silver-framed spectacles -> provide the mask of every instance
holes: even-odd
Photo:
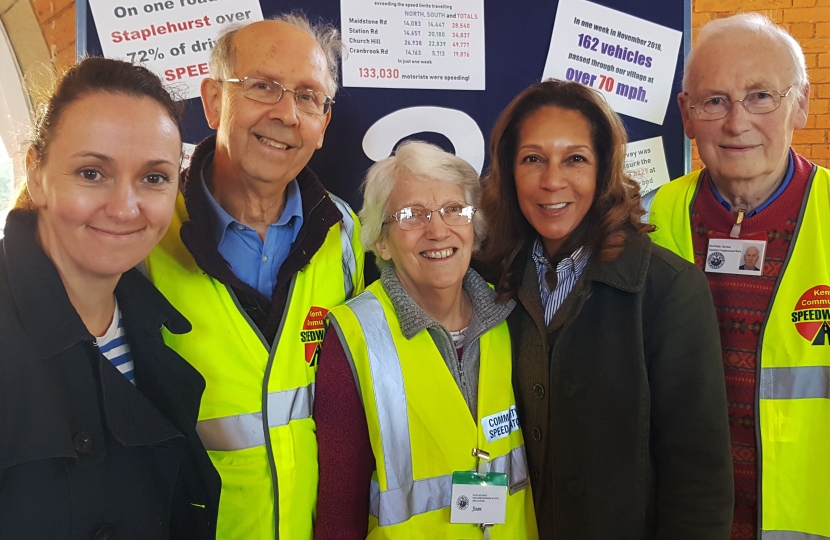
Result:
[[[291,90],[286,88],[279,82],[266,79],[249,77],[218,80],[218,82],[240,83],[242,87],[242,96],[257,102],[273,104],[278,102],[286,91],[294,94],[294,100],[298,110],[306,113],[318,115],[325,115],[329,112],[334,101],[331,97],[319,92],[309,89],[303,89]]]
[[[450,226],[466,225],[470,223],[477,209],[471,205],[460,203],[449,203],[438,209],[433,210],[420,206],[407,206],[388,216],[383,222],[385,224],[394,220],[402,230],[413,230],[426,227],[434,213],[439,213],[445,223]]]
[[[768,90],[749,93],[742,99],[733,101],[725,96],[713,96],[697,102],[690,106],[699,120],[716,120],[724,118],[728,115],[732,105],[740,102],[747,112],[751,114],[764,114],[772,112],[778,109],[783,98],[789,95],[795,85],[795,83],[784,92]]]

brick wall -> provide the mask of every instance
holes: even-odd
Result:
[[[75,32],[76,28],[75,15],[75,0],[30,0],[49,50],[51,60],[59,69],[71,66],[75,61],[76,56],[75,45]]]
[[[793,146],[800,154],[825,167],[830,166],[830,94],[830,0],[693,0],[692,24],[693,28],[693,43],[699,29],[709,20],[727,16],[737,13],[753,11],[763,13],[788,30],[799,41],[804,51],[811,85],[810,106],[806,128],[794,132]],[[702,167],[693,143],[693,169]]]

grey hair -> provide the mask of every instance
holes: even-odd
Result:
[[[235,34],[244,26],[237,24],[230,24],[219,35],[214,44],[210,52],[209,61],[209,65],[211,76],[218,80],[224,80],[230,78],[235,70],[236,58],[235,54],[236,52],[233,46],[233,41]]]
[[[809,80],[803,51],[800,45],[789,32],[774,23],[766,16],[759,13],[744,13],[710,21],[701,29],[696,44],[692,49],[686,61],[682,86],[685,92],[688,88],[688,77],[695,58],[695,52],[705,43],[709,41],[737,31],[748,31],[753,33],[758,37],[766,37],[781,44],[786,47],[791,57],[793,66],[796,72],[795,88],[799,94],[807,87]]]
[[[339,61],[343,53],[343,44],[340,38],[339,30],[334,26],[325,22],[312,23],[303,12],[297,11],[291,13],[281,14],[273,17],[269,20],[281,21],[296,27],[302,30],[314,38],[323,51],[326,58],[329,77],[326,92],[330,97],[334,97],[338,89]],[[230,25],[220,35],[210,53],[210,67],[211,75],[215,78],[223,80],[231,77],[235,69],[236,59],[236,49],[233,43],[235,34],[247,25]]]
[[[377,162],[369,169],[362,185],[364,195],[363,206],[359,213],[361,224],[361,238],[363,245],[375,254],[377,263],[380,268],[389,264],[379,256],[375,243],[386,235],[383,222],[390,213],[396,209],[387,209],[387,202],[398,180],[405,178],[426,179],[444,182],[461,187],[464,193],[465,202],[479,209],[473,216],[474,244],[474,251],[478,250],[487,232],[486,221],[480,207],[482,190],[478,174],[472,166],[461,158],[430,143],[409,140],[402,143],[393,155]]]

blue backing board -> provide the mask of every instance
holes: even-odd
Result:
[[[356,88],[340,88],[323,148],[315,153],[310,165],[329,189],[344,198],[356,209],[360,207],[361,199],[358,188],[365,172],[373,163],[362,151],[363,135],[377,120],[399,109],[417,106],[438,106],[464,111],[477,122],[487,141],[498,114],[521,90],[540,80],[547,56],[557,5],[557,1],[523,0],[485,0],[486,91],[468,91]],[[688,165],[689,146],[683,135],[681,116],[673,98],[680,91],[684,51],[689,45],[690,0],[601,0],[597,3],[670,28],[684,32],[684,44],[678,53],[672,95],[663,126],[623,115],[630,141],[662,136],[671,179],[684,174]],[[282,12],[302,10],[313,18],[321,18],[340,27],[340,4],[338,0],[261,0],[262,11],[266,18]],[[77,0],[76,5],[78,16],[78,54],[102,55],[95,24],[86,0]],[[189,103],[184,125],[185,141],[196,143],[212,133],[206,123],[200,100],[192,99]],[[419,134],[416,138],[432,141],[452,151],[448,138],[436,134]]]

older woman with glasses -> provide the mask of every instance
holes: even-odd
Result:
[[[317,379],[315,415],[319,445],[320,481],[316,539],[447,538],[538,538],[527,477],[522,434],[517,422],[511,382],[511,345],[506,319],[514,303],[496,304],[494,290],[468,265],[484,234],[483,218],[476,210],[480,196],[478,175],[467,162],[428,143],[410,142],[400,146],[395,155],[375,164],[369,171],[364,186],[361,240],[377,255],[382,277],[362,294],[327,314],[332,328],[323,343]]]

